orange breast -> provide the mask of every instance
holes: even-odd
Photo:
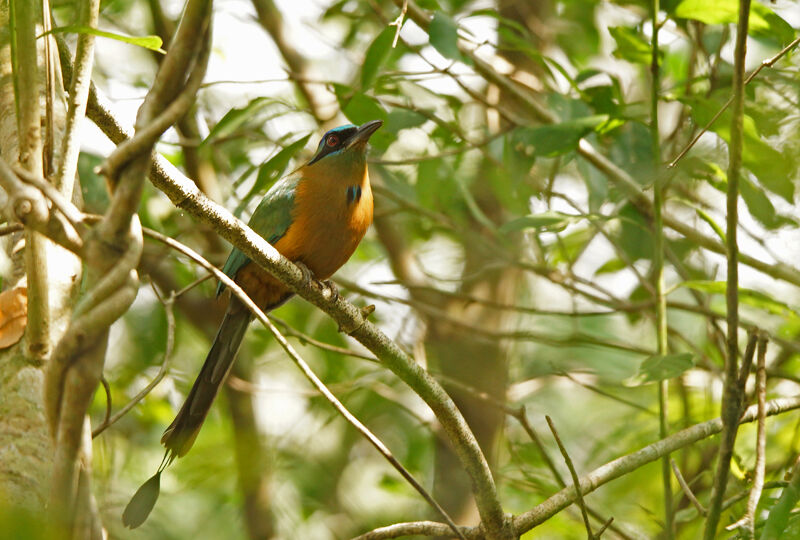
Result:
[[[366,165],[360,178],[361,196],[358,202],[347,204],[347,184],[335,179],[313,177],[304,177],[297,185],[292,223],[284,235],[273,246],[287,259],[304,263],[319,280],[328,279],[349,259],[362,239],[372,221],[373,213],[373,200]],[[269,308],[280,303],[290,295],[288,289],[273,277],[251,262],[237,273],[236,280],[261,308]]]

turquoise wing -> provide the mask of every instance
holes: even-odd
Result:
[[[297,184],[300,179],[299,175],[293,175],[284,178],[274,184],[265,195],[254,212],[248,224],[252,229],[271,244],[276,243],[286,232],[291,224],[293,210],[295,202],[295,192]],[[240,249],[234,248],[231,252],[223,268],[223,272],[231,278],[235,278],[237,272],[251,261]],[[217,290],[217,295],[221,294],[225,287],[223,283],[219,283]]]

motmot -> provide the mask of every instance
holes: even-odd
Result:
[[[379,119],[358,126],[346,125],[332,129],[323,136],[312,159],[293,173],[277,182],[269,189],[253,213],[248,225],[271,244],[285,257],[299,266],[307,277],[313,276],[319,280],[327,280],[350,258],[371,224],[373,215],[373,200],[366,161],[367,143],[370,137],[383,124]],[[160,440],[172,457],[184,456],[193,444],[220,388],[226,379],[252,317],[250,311],[232,295],[225,315],[199,374],[178,414]],[[281,282],[253,262],[238,249],[233,248],[222,270],[232,278],[265,313],[283,304],[293,293]],[[221,282],[217,289],[217,297],[223,292],[224,286]]]
[[[299,266],[307,279],[327,280],[350,258],[371,224],[373,215],[373,199],[366,160],[368,139],[382,124],[382,120],[374,120],[359,126],[348,124],[330,130],[322,138],[313,157],[290,175],[278,181],[268,190],[250,218],[248,225],[286,258]],[[172,423],[164,432],[161,441],[166,448],[166,455],[157,473],[137,491],[123,514],[123,523],[134,529],[145,520],[158,497],[160,472],[173,460],[186,454],[194,443],[209,412],[213,402],[229,373],[253,316],[241,301],[231,294],[226,312],[202,367],[186,399]],[[264,312],[271,310],[287,301],[294,294],[287,286],[253,262],[239,249],[233,248],[222,270],[233,279]],[[221,295],[225,287],[221,282],[217,289],[217,296]]]

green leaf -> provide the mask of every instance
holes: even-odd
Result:
[[[369,121],[378,119],[385,120],[387,113],[376,100],[362,93],[358,92],[351,97],[342,107],[342,111],[347,118],[356,125],[359,125]]]
[[[139,527],[147,518],[152,510],[158,498],[160,491],[160,479],[161,471],[159,470],[156,474],[145,482],[135,493],[124,510],[122,517],[123,526],[133,529]]]
[[[579,171],[588,191],[589,199],[589,210],[596,213],[600,208],[602,204],[608,201],[608,180],[606,176],[598,171],[598,169],[590,165],[583,159],[577,159],[576,164]]]
[[[534,128],[519,128],[513,131],[511,140],[517,150],[529,155],[533,155],[537,157],[552,157],[563,154],[576,149],[579,142],[586,135],[609,121],[609,117],[605,115],[596,115]]]
[[[563,262],[572,264],[576,259],[586,248],[588,244],[597,234],[595,229],[590,227],[578,228],[574,232],[570,232],[560,235],[560,241],[555,244],[554,251],[552,255],[551,264],[557,265]]]
[[[386,117],[386,122],[384,128],[387,132],[398,133],[400,130],[420,126],[426,122],[427,118],[423,115],[417,112],[407,109],[401,109],[397,108],[390,111]]]
[[[695,365],[694,358],[691,353],[677,353],[665,355],[653,355],[646,358],[640,366],[637,374],[625,381],[625,386],[637,386],[645,384],[674,378],[680,375]]]
[[[458,39],[456,22],[447,15],[440,11],[436,11],[430,23],[429,30],[429,37],[430,43],[443,57],[455,60],[463,60],[457,44]]]
[[[372,42],[366,52],[361,72],[361,87],[365,90],[371,86],[381,68],[388,58],[392,49],[392,44],[397,28],[392,26],[387,26]]]
[[[755,308],[777,315],[789,318],[793,318],[800,317],[800,313],[785,303],[754,289],[744,288],[740,287],[738,295],[740,302]],[[690,280],[683,282],[680,286],[703,292],[725,295],[727,288],[727,283],[723,281]]]
[[[57,27],[39,36],[41,37],[50,33],[70,33],[89,34],[101,37],[108,38],[134,45],[165,54],[167,53],[160,47],[164,44],[159,36],[152,35],[137,37],[108,32],[89,27],[76,25]]]
[[[272,102],[272,98],[260,97],[252,100],[245,106],[241,108],[234,108],[228,111],[210,131],[207,137],[203,140],[202,146],[221,138],[225,138],[229,136],[250,120],[259,112]]]
[[[675,17],[695,20],[709,24],[729,24],[738,22],[739,0],[683,0],[675,9],[674,13]],[[794,38],[794,32],[791,25],[766,6],[758,2],[752,2],[749,19],[749,34],[755,37],[776,41],[780,44],[786,44]]]
[[[579,221],[584,218],[581,216],[571,215],[553,211],[548,211],[543,213],[539,214],[525,216],[511,220],[500,227],[498,231],[502,234],[528,229],[537,229],[545,231],[561,231],[571,224]]]
[[[797,481],[797,473],[795,467],[790,483],[783,491],[777,502],[773,506],[770,510],[762,531],[761,540],[768,540],[783,538],[787,532],[790,517],[797,504],[800,499],[800,482]]]
[[[283,148],[265,162],[259,168],[259,172],[253,185],[247,194],[242,200],[241,206],[246,204],[255,194],[266,191],[266,189],[283,176],[288,166],[290,161],[295,154],[304,148],[312,133],[309,134],[297,140]]]
[[[648,65],[651,61],[651,46],[644,39],[634,28],[622,26],[610,27],[607,29],[615,41],[617,46],[613,53],[615,57],[634,63]]]
[[[617,272],[624,269],[629,266],[622,260],[617,258],[615,258],[608,261],[601,266],[595,271],[595,275],[607,274]]]
[[[620,209],[618,216],[620,219],[620,228],[612,235],[616,240],[616,244],[633,260],[646,259],[651,259],[654,251],[652,235],[650,231],[648,222],[642,215],[636,207],[629,203]]]
[[[750,214],[767,228],[772,230],[778,227],[783,223],[778,218],[774,206],[762,189],[758,186],[754,184],[745,176],[741,176],[739,186],[741,195],[744,200]]]

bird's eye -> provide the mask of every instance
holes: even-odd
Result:
[[[336,135],[332,135],[328,137],[326,144],[330,147],[334,147],[339,144],[339,139]]]

